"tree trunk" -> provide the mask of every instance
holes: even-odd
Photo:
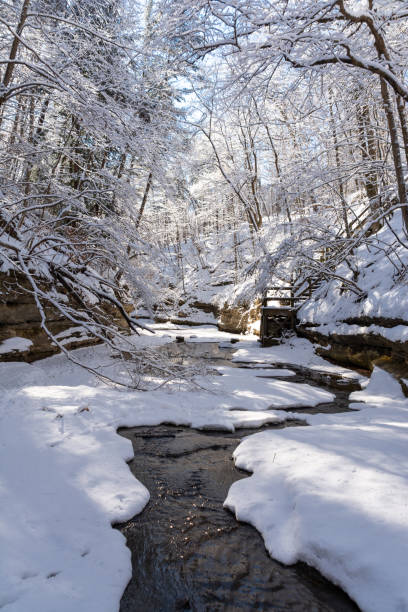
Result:
[[[149,173],[144,192],[138,216],[136,222],[136,229],[139,227],[144,211],[147,201],[148,196],[152,183],[152,177],[153,175],[152,170]]]
[[[340,154],[337,133],[332,106],[331,103],[329,107],[330,113],[331,125],[332,133],[335,155],[335,159],[337,170],[340,173]],[[350,239],[350,232],[347,214],[346,202],[345,197],[344,191],[343,182],[341,177],[339,177],[339,191],[341,202],[343,220],[346,237]]]
[[[398,190],[398,197],[401,208],[402,216],[405,229],[408,233],[408,221],[407,198],[407,194],[403,171],[402,162],[398,138],[398,132],[392,105],[392,100],[388,90],[386,81],[382,78],[380,78],[381,88],[381,92],[390,135],[393,158]]]
[[[396,98],[397,102],[397,106],[400,123],[403,140],[404,145],[405,157],[408,166],[408,127],[406,115],[405,110],[405,103],[401,96],[397,95]]]
[[[0,108],[7,98],[7,89],[12,79],[15,65],[14,61],[16,58],[18,49],[20,42],[20,38],[27,16],[30,0],[24,0],[17,29],[12,44],[9,57],[2,83],[4,93],[0,97]],[[2,118],[0,115],[0,125]]]
[[[377,173],[373,170],[371,166],[373,162],[377,161],[377,149],[375,143],[375,136],[371,124],[371,119],[368,105],[364,104],[359,106],[357,116],[358,121],[360,142],[362,157],[366,165],[366,169],[364,173],[364,184],[368,200],[373,209],[375,210],[378,193]]]

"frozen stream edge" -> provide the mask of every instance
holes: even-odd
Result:
[[[162,424],[161,426],[123,429],[118,432],[132,441],[134,449],[134,458],[129,465],[132,473],[148,487],[152,498],[142,513],[118,527],[125,536],[132,555],[133,576],[121,600],[121,612],[137,612],[143,609],[171,612],[175,610],[279,610],[291,612],[358,612],[357,606],[343,593],[310,567],[300,564],[288,567],[276,562],[267,554],[260,535],[248,524],[238,523],[232,514],[223,510],[222,505],[231,483],[247,476],[235,469],[230,454],[248,430],[233,432],[208,432]]]

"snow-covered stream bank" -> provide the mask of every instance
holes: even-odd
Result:
[[[131,575],[130,555],[123,538],[110,524],[125,521],[142,510],[150,497],[145,487],[132,476],[125,462],[133,456],[131,444],[116,434],[118,428],[169,422],[200,428],[216,428],[232,431],[237,427],[252,427],[304,417],[312,426],[262,432],[243,441],[235,452],[238,466],[254,471],[254,475],[233,485],[226,502],[241,518],[257,526],[273,556],[287,563],[302,559],[315,566],[350,593],[364,611],[408,610],[408,590],[403,563],[408,556],[408,468],[406,459],[408,402],[388,375],[377,371],[366,390],[353,395],[358,411],[339,415],[299,413],[299,408],[332,401],[333,393],[308,385],[259,377],[259,368],[220,368],[222,376],[202,376],[200,391],[173,388],[145,393],[125,391],[105,386],[60,355],[32,364],[0,363],[0,384],[3,390],[0,406],[0,506],[0,609],[22,612],[111,612],[118,609],[120,598]],[[312,347],[306,340],[295,340],[284,346],[260,350],[254,338],[243,338],[233,360],[261,365],[267,363],[293,363],[354,377],[354,373],[335,367],[313,355]],[[197,336],[190,341],[211,340],[225,341],[231,337],[210,328],[160,331],[154,343],[164,343],[181,334]],[[105,363],[107,370],[121,367],[98,348],[80,350],[90,363]],[[298,412],[281,411],[281,407],[292,408]]]
[[[407,563],[408,547],[408,463],[407,459],[408,401],[402,394],[398,384],[380,370],[375,372],[366,390],[351,395],[356,412],[339,415],[311,415],[306,418],[311,427],[259,433],[244,440],[234,453],[236,466],[255,473],[250,479],[232,485],[224,505],[234,511],[238,519],[250,522],[263,534],[266,547],[274,558],[289,564],[301,559],[320,570],[323,574],[344,588],[364,611],[408,611]]]

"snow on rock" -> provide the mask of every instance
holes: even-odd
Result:
[[[154,323],[148,326],[153,330],[158,332],[165,331],[169,337],[173,338],[179,335],[183,336],[190,342],[212,342],[210,341],[227,343],[231,338],[242,342],[249,342],[256,341],[256,336],[245,336],[237,334],[221,332],[215,325],[200,325],[198,328],[185,325],[177,325],[170,322],[165,323]]]
[[[311,364],[323,364],[328,367],[329,363],[318,356],[314,352],[313,345],[307,340],[301,338],[293,337],[282,344],[276,346],[260,348],[256,341],[250,341],[237,345],[238,349],[233,358],[233,362],[270,363],[289,363],[309,366]],[[332,367],[337,371],[337,366]]]
[[[343,587],[365,612],[400,612],[408,610],[408,583],[406,579],[406,561],[408,557],[408,462],[407,457],[408,429],[408,400],[403,396],[399,384],[386,372],[376,369],[365,390],[352,393],[354,412],[335,415],[306,415],[307,422],[313,426],[271,430],[248,436],[236,449],[234,456],[236,466],[254,473],[250,478],[237,481],[230,490],[224,505],[234,511],[238,519],[252,524],[262,533],[267,549],[273,557],[287,564],[302,560],[315,567],[331,580]]]
[[[3,341],[0,345],[0,354],[10,353],[14,351],[19,352],[24,352],[28,350],[34,343],[30,340],[25,338],[19,337],[12,337]]]
[[[396,325],[390,328],[372,324],[368,326],[364,326],[353,324],[352,325],[344,323],[336,324],[332,323],[317,326],[313,328],[313,331],[326,335],[334,334],[347,336],[368,335],[378,335],[392,342],[398,342],[402,343],[408,341],[408,325]]]
[[[233,362],[239,363],[264,364],[277,364],[281,363],[299,365],[312,369],[321,371],[330,374],[336,374],[344,378],[353,379],[360,381],[364,381],[365,377],[354,371],[340,366],[334,365],[328,362],[314,352],[314,345],[307,340],[302,338],[296,337],[289,338],[287,341],[280,345],[270,347],[260,348],[258,343],[249,336],[247,342],[237,345],[239,347],[233,358]]]

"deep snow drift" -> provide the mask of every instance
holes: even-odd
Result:
[[[260,369],[219,368],[223,376],[203,375],[196,390],[176,386],[148,392],[127,391],[105,386],[88,373],[59,355],[30,365],[23,363],[0,363],[1,400],[0,405],[0,516],[0,607],[15,612],[105,612],[114,612],[131,573],[130,556],[122,536],[110,527],[113,522],[126,520],[142,509],[149,499],[148,490],[132,476],[125,462],[132,457],[131,443],[116,434],[118,426],[154,425],[165,422],[211,428],[256,427],[264,423],[299,418],[299,414],[270,410],[270,406],[298,408],[332,400],[334,394],[308,385],[290,382],[290,373],[286,370],[287,382],[257,377]],[[408,406],[391,384],[389,397],[385,392],[390,379],[376,376],[364,392],[355,396],[360,412],[330,416],[324,415],[306,416],[312,426],[270,431],[247,438],[237,449],[237,464],[255,470],[255,475],[233,486],[226,503],[260,529],[273,555],[289,563],[302,557],[344,586],[365,610],[408,610],[408,595],[402,571],[407,553],[407,530],[404,500],[407,490],[405,417]],[[283,346],[261,350],[253,337],[244,337],[234,359],[253,363],[297,363],[330,371],[347,373],[315,356],[308,341],[296,339]],[[80,355],[92,365],[103,365],[109,373],[122,365],[110,359],[103,347],[81,350]],[[192,329],[181,331],[170,326],[153,339],[144,335],[140,344],[163,344],[179,334],[192,335]],[[195,329],[193,341],[208,340],[225,341],[231,337],[212,328]],[[381,397],[373,383],[383,385]]]

